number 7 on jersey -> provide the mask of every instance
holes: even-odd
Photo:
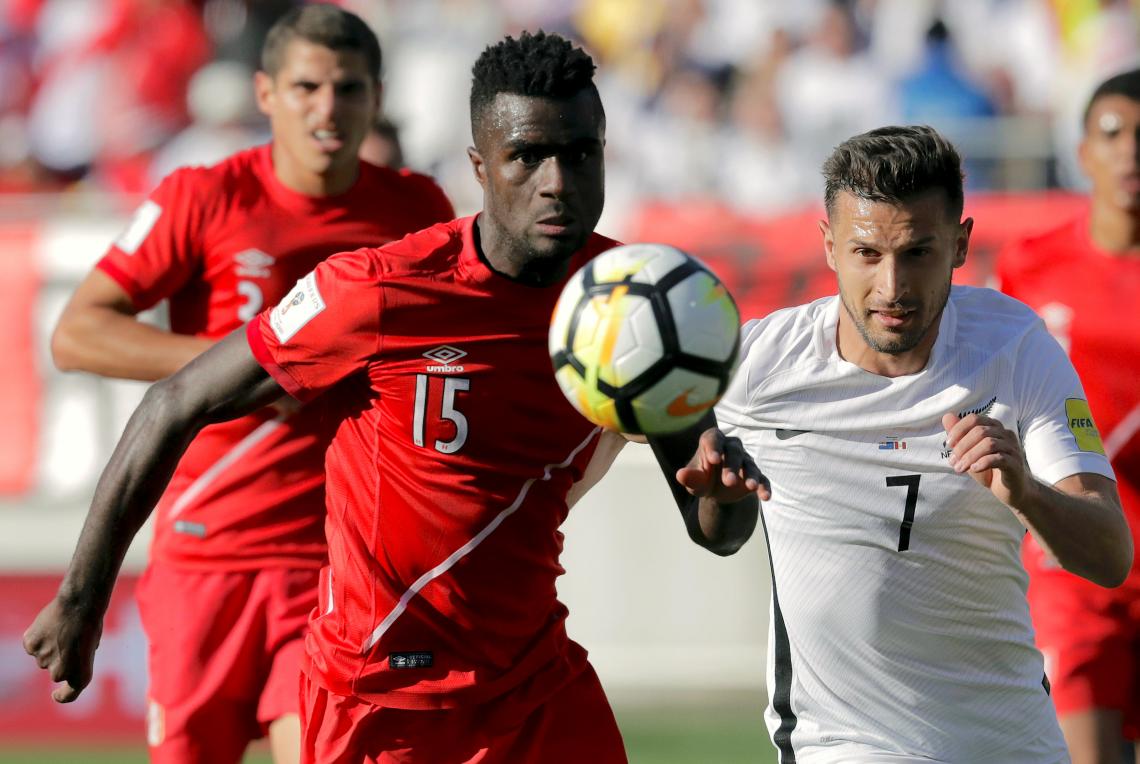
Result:
[[[905,486],[907,490],[905,501],[903,518],[900,529],[898,551],[905,551],[909,549],[911,530],[913,526],[918,496],[918,492],[921,475],[913,474],[912,475],[886,476],[886,486],[891,487],[898,487]]]

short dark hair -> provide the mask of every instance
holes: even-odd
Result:
[[[1089,117],[1096,102],[1105,96],[1118,95],[1126,97],[1133,101],[1140,102],[1140,69],[1133,69],[1115,75],[1101,83],[1094,91],[1088,101],[1082,117],[1082,124],[1087,130]]]
[[[876,129],[850,138],[838,146],[822,166],[825,183],[825,206],[830,216],[838,192],[844,191],[868,200],[897,203],[932,189],[941,189],[945,191],[951,212],[960,218],[963,206],[963,177],[960,155],[952,144],[930,126],[891,126]]]
[[[296,38],[337,51],[349,50],[361,53],[365,58],[374,81],[379,82],[382,59],[380,44],[375,34],[360,17],[335,5],[316,3],[299,6],[291,10],[275,22],[267,34],[261,53],[261,70],[274,77],[283,65],[284,52],[289,43]]]
[[[485,111],[499,93],[503,93],[561,99],[571,98],[584,90],[593,90],[600,110],[601,104],[593,78],[595,65],[590,55],[558,34],[548,34],[540,30],[533,34],[523,31],[517,39],[509,36],[484,50],[474,65],[470,102],[472,129],[475,133]]]

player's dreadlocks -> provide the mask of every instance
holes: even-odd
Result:
[[[945,192],[951,213],[960,217],[963,206],[963,176],[960,156],[954,146],[934,129],[927,126],[891,126],[877,129],[852,137],[838,146],[822,166],[825,183],[825,206],[830,215],[838,192],[845,191],[857,197],[873,201],[896,203],[931,189],[941,189]]]
[[[470,97],[470,106],[473,132],[477,133],[485,111],[499,93],[503,93],[561,99],[570,98],[587,88],[598,94],[593,81],[595,66],[591,57],[581,49],[573,46],[571,42],[557,34],[548,34],[540,30],[536,33],[522,32],[518,38],[509,37],[485,49],[473,67],[473,82]]]
[[[1098,86],[1090,97],[1082,118],[1082,124],[1087,128],[1090,114],[1095,103],[1105,96],[1119,95],[1140,103],[1140,69],[1133,69],[1118,74],[1108,79]]]

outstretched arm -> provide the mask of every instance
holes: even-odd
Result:
[[[43,609],[24,636],[24,647],[55,680],[67,683],[53,692],[53,698],[64,703],[75,699],[91,679],[92,663],[112,589],[128,547],[163,492],[183,452],[202,427],[241,416],[282,397],[283,389],[258,365],[246,343],[244,326],[188,364],[178,373],[151,386],[133,415],[100,479],[73,557],[55,599]]]
[[[1036,479],[1030,471],[1018,436],[995,419],[974,414],[961,418],[951,412],[942,417],[948,444],[954,452],[950,463],[957,472],[968,474],[1007,506],[1035,538],[1042,548],[1066,570],[1105,587],[1115,587],[1123,583],[1131,568],[1134,553],[1131,536],[1114,482],[1105,476],[1092,473],[1081,473],[1067,477],[1050,486]]]
[[[698,544],[719,555],[725,556],[735,553],[750,537],[757,523],[760,499],[770,499],[770,485],[738,439],[725,436],[717,427],[715,416],[711,411],[691,429],[673,435],[649,437],[649,442],[670,487],[691,538]]]

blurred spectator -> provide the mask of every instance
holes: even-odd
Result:
[[[561,30],[581,39],[599,61],[598,83],[607,104],[607,220],[618,221],[644,199],[708,197],[759,215],[814,201],[819,160],[843,137],[890,122],[931,122],[959,140],[968,162],[972,188],[1034,188],[1049,182],[1079,184],[1072,157],[1080,107],[1098,77],[1140,60],[1139,1],[1128,0],[703,0],[332,0],[358,11],[383,38],[393,74],[385,84],[385,111],[402,125],[402,154],[410,167],[436,175],[464,213],[478,206],[478,190],[464,156],[469,65],[489,41],[524,28]],[[209,160],[244,143],[252,126],[241,117],[231,65],[253,66],[264,29],[296,0],[0,0],[0,188],[27,188],[83,178],[92,187],[132,192],[176,163]],[[211,51],[222,61],[191,80]]]
[[[865,53],[849,4],[835,0],[829,3],[805,44],[793,53],[776,74],[776,94],[778,106],[785,121],[792,149],[818,167],[832,148],[847,137],[886,124],[897,123],[898,114],[890,81]],[[822,189],[822,181],[816,178],[815,185]]]
[[[899,92],[902,117],[905,122],[928,124],[937,127],[948,121],[993,116],[996,110],[990,98],[965,72],[946,26],[941,19],[936,19],[926,34],[926,44],[920,66],[901,80]]]
[[[404,168],[404,159],[397,126],[392,122],[383,117],[377,117],[362,144],[358,153],[360,158],[375,165],[393,168]]]
[[[42,64],[45,73],[31,108],[28,130],[32,155],[45,166],[60,173],[76,173],[93,166],[98,170],[101,186],[132,193],[144,191],[149,182],[146,169],[150,153],[189,122],[184,96],[192,74],[207,60],[209,45],[200,17],[190,3],[179,0],[110,0],[104,3],[91,3],[86,0],[46,0],[40,24],[60,14],[86,21],[91,33],[76,32],[70,44],[50,51],[52,57]]]
[[[716,164],[720,174],[720,187],[725,200],[739,211],[761,214],[777,213],[803,205],[811,196],[811,184],[805,180],[814,174],[814,168],[798,164],[793,153],[786,144],[783,122],[769,81],[758,72],[738,77],[730,97],[729,120],[720,143],[721,151]]]
[[[253,70],[244,64],[234,61],[214,61],[196,72],[190,82],[187,97],[187,104],[192,123],[158,150],[149,166],[148,181],[152,187],[178,167],[189,165],[209,166],[238,151],[266,141],[269,137],[268,126],[257,108],[252,87]]]
[[[695,64],[677,68],[663,83],[662,89],[652,108],[645,113],[638,126],[640,135],[636,149],[640,185],[648,196],[663,199],[682,199],[698,195],[708,196],[715,192],[719,156],[721,92],[722,74],[705,70]]]

